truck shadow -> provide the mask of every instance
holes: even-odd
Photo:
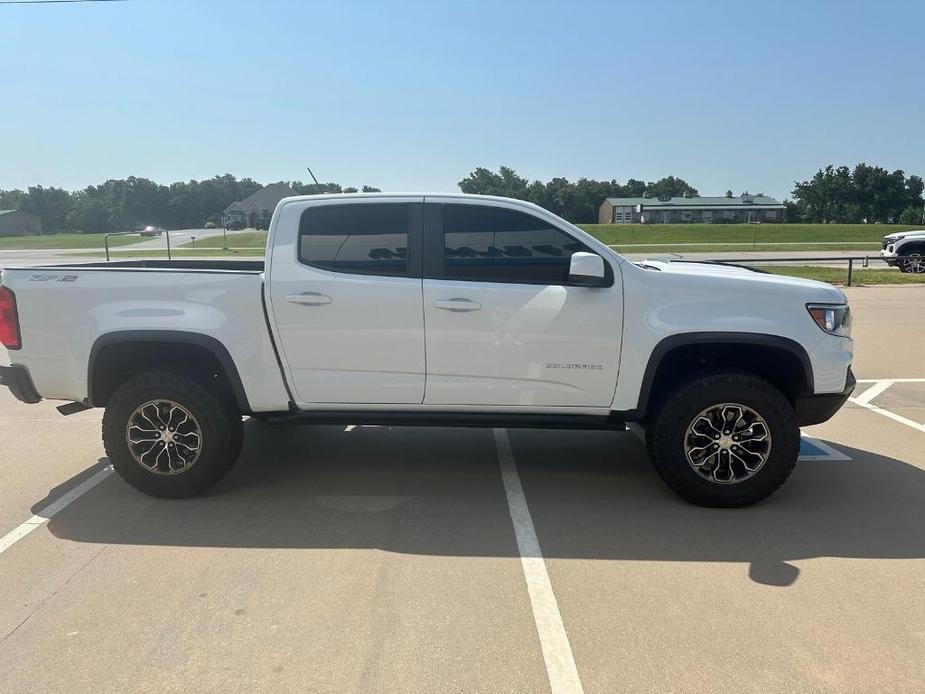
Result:
[[[132,490],[113,474],[48,521],[50,529],[59,538],[88,543],[206,547],[280,548],[372,548],[398,553],[459,556],[518,556],[491,430],[406,428],[276,427],[250,421],[247,425],[247,444],[234,471],[208,495],[195,500],[169,501],[152,499]],[[769,501],[743,510],[700,509],[675,499],[654,472],[639,441],[629,433],[521,430],[508,432],[544,556],[548,557],[635,561],[748,562],[750,578],[763,584],[785,586],[794,583],[800,571],[786,562],[815,557],[876,558],[925,558],[925,471],[898,460],[839,446],[852,461],[801,461],[789,483]],[[103,461],[56,488],[32,508],[35,513],[107,462]]]

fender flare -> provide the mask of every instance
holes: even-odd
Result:
[[[898,243],[898,248],[894,246],[894,251],[901,257],[912,252],[925,253],[925,239],[911,239],[908,241]]]
[[[202,334],[184,331],[160,330],[126,330],[103,334],[94,341],[90,351],[87,376],[87,405],[98,406],[94,401],[93,389],[94,377],[98,357],[103,348],[116,344],[154,342],[160,342],[193,345],[203,348],[210,353],[218,360],[225,372],[233,395],[242,413],[247,413],[251,411],[238,369],[226,347],[216,338]]]
[[[812,366],[808,353],[802,345],[791,339],[780,336],[756,333],[734,332],[691,332],[672,335],[662,339],[653,349],[645,370],[636,409],[623,414],[627,419],[640,420],[645,418],[655,377],[664,358],[673,350],[680,347],[691,345],[730,344],[753,345],[778,349],[788,352],[798,359],[802,367],[807,394],[814,393],[814,379]]]

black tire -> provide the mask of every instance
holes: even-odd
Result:
[[[201,494],[214,485],[230,471],[239,456],[243,442],[243,427],[240,413],[231,399],[205,387],[187,376],[172,372],[146,372],[129,379],[114,392],[105,409],[102,428],[103,443],[110,462],[117,473],[129,484],[145,494],[161,498],[187,498]],[[127,434],[129,422],[136,410],[147,402],[169,399],[192,414],[201,431],[200,450],[197,459],[185,470],[171,474],[159,474],[151,471],[138,462],[130,450]]]
[[[800,436],[792,405],[779,390],[763,379],[745,371],[733,370],[716,370],[699,374],[685,381],[661,401],[646,427],[647,448],[657,471],[669,488],[685,500],[697,505],[709,507],[740,507],[753,504],[771,495],[787,480],[795,465],[799,454]],[[708,479],[696,472],[685,456],[685,439],[689,428],[700,413],[721,403],[737,403],[751,409],[764,419],[770,432],[771,442],[765,462],[753,475],[732,484],[722,484]]]

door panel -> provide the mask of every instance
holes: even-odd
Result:
[[[556,406],[609,407],[613,398],[619,362],[623,299],[614,288],[605,289],[550,285],[501,284],[442,280],[424,280],[424,298],[428,370],[425,403],[445,405]],[[442,308],[440,301],[480,307],[464,311]]]
[[[425,376],[422,283],[420,276],[420,249],[421,205],[404,202],[310,207],[302,214],[298,238],[294,238],[295,262],[274,257],[270,291],[280,348],[298,403],[419,404],[423,401]]]
[[[595,288],[571,286],[567,274],[572,253],[592,250],[579,238],[561,228],[555,215],[521,208],[507,203],[446,199],[440,202],[429,197],[425,209],[424,305],[427,357],[426,404],[543,407],[610,407],[616,386],[622,333],[622,286],[618,266],[606,260],[606,286]]]

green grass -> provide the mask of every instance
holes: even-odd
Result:
[[[13,237],[0,237],[0,250],[34,250],[57,249],[83,249],[87,248],[98,249],[104,249],[104,234],[91,234],[64,233],[35,236]],[[131,245],[146,240],[139,236],[117,236],[110,238],[110,247]]]
[[[776,274],[815,280],[841,285],[845,284],[847,277],[847,268],[837,267],[774,266],[762,265],[760,269]],[[904,274],[897,269],[871,269],[855,268],[852,274],[852,286],[857,285],[914,284],[925,284],[925,275]]]
[[[267,231],[249,231],[241,232],[229,233],[227,237],[228,246],[237,248],[241,247],[246,248],[254,247],[255,248],[264,249],[266,245],[267,235]],[[213,248],[222,249],[224,244],[224,240],[222,236],[215,236],[208,238],[195,241],[195,248]],[[188,248],[191,244],[184,244]]]
[[[900,225],[826,224],[769,224],[758,225],[738,224],[668,224],[638,225],[578,225],[583,229],[609,245],[640,244],[731,243],[752,243],[755,238],[758,243],[811,243],[815,242],[862,243],[877,243],[888,233],[911,230],[918,227]]]

